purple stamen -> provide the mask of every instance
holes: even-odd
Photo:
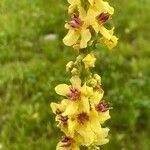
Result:
[[[78,91],[78,89],[72,87],[70,88],[70,92],[71,93],[67,94],[67,98],[74,101],[81,99],[80,98],[81,93]]]
[[[85,112],[83,112],[79,114],[78,115],[77,119],[79,124],[83,125],[85,122],[89,120],[89,117],[87,113]]]
[[[109,19],[110,18],[110,14],[108,13],[104,13],[104,12],[100,14],[97,19],[98,19],[99,23],[102,24],[106,23]]]
[[[82,24],[82,22],[79,17],[80,16],[78,16],[74,13],[72,16],[72,20],[67,23],[73,28],[78,29],[81,27]]]
[[[59,119],[63,125],[67,125],[68,120],[68,116],[63,116],[61,115]]]
[[[60,146],[63,147],[68,147],[72,144],[73,140],[73,139],[67,136],[63,136],[61,142],[64,143]]]
[[[100,102],[100,103],[96,105],[96,110],[99,112],[107,112],[105,111],[109,110],[108,104],[103,101],[104,102]]]

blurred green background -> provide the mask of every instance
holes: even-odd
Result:
[[[51,101],[59,101],[59,97],[54,93],[54,88],[58,83],[67,82],[70,77],[65,71],[65,64],[70,60],[74,59],[76,55],[73,50],[63,45],[62,40],[67,31],[64,28],[64,21],[68,19],[67,10],[67,4],[66,0],[1,0],[0,3],[0,150],[55,150],[55,146],[59,139],[60,133],[56,126],[53,115],[49,106]],[[95,71],[101,74],[103,87],[105,91],[105,98],[112,104],[114,109],[111,112],[112,119],[108,121],[106,125],[110,127],[110,143],[102,147],[102,150],[150,150],[150,61],[150,51],[149,47],[150,33],[149,27],[150,27],[150,0],[109,0],[111,4],[115,9],[115,13],[111,22],[116,28],[116,33],[120,40],[118,46],[110,52],[106,47],[99,46],[96,51],[98,58]]]

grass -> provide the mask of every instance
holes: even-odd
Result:
[[[64,28],[64,21],[68,18],[67,13],[67,2],[60,0],[57,1],[53,0],[36,0],[32,1],[26,0],[1,0],[0,3],[0,149],[5,150],[54,150],[60,136],[59,130],[56,128],[56,124],[54,120],[54,116],[51,111],[49,105],[51,101],[58,101],[59,97],[55,94],[54,87],[61,82],[67,82],[69,77],[65,70],[65,65],[67,61],[72,60],[75,56],[74,52],[69,48],[63,45],[61,40],[67,31]],[[133,0],[129,2],[125,0],[110,0],[116,11],[111,24],[115,25],[117,34],[119,38],[119,45],[112,51],[108,51],[105,47],[99,46],[96,52],[98,57],[97,63],[95,71],[101,74],[103,87],[105,91],[105,98],[111,102],[114,108],[111,112],[112,119],[106,123],[111,128],[110,136],[110,143],[102,147],[102,150],[150,150],[149,138],[150,128],[150,86],[150,82],[149,78],[150,74],[149,65],[150,67],[149,33],[150,21],[149,23],[150,0]]]

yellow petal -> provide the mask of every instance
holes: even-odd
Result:
[[[100,32],[99,31],[99,26],[98,22],[95,21],[92,25],[92,26],[96,33]]]
[[[81,92],[84,96],[88,96],[87,97],[92,95],[93,94],[93,90],[92,87],[86,86],[86,84],[84,84],[81,89]]]
[[[69,103],[68,104],[66,108],[66,109],[63,114],[66,115],[71,116],[76,114],[78,110],[78,103],[77,102],[73,102],[69,100],[68,101]]]
[[[77,123],[74,119],[73,122],[70,118],[68,121],[68,131],[70,136],[73,137],[76,129],[77,127]]]
[[[80,150],[79,144],[78,146],[76,143],[72,149],[73,150]]]
[[[91,5],[93,6],[95,0],[88,0]]]
[[[55,89],[56,93],[60,95],[65,96],[70,92],[69,86],[65,84],[61,84],[55,87]]]
[[[56,111],[59,107],[60,109],[60,104],[54,103],[53,102],[50,104],[51,110],[52,108],[53,113],[56,113]],[[62,109],[62,108],[61,107],[61,109]]]
[[[83,7],[79,5],[78,7],[79,15],[79,16],[81,20],[85,20],[86,16],[86,12],[84,8]]]
[[[87,43],[91,38],[91,34],[89,30],[90,29],[83,29],[81,32],[81,39],[80,44],[80,48],[86,48],[87,47]]]
[[[104,93],[103,91],[101,92],[94,92],[93,96],[91,97],[91,101],[95,103],[93,104],[98,104],[103,97]]]
[[[81,78],[80,80],[79,76],[73,76],[70,80],[71,83],[74,88],[80,89],[81,87]]]
[[[96,137],[95,133],[91,130],[90,126],[86,125],[82,126],[79,127],[81,128],[77,128],[77,131],[81,136],[83,138],[82,145],[86,146],[90,146],[94,141]]]
[[[65,45],[70,46],[71,46],[76,43],[80,36],[80,32],[76,31],[77,30],[70,29],[67,34],[64,38],[63,41]]]
[[[99,117],[97,111],[92,110],[91,112],[90,110],[90,118],[89,123],[90,121],[90,126],[93,132],[96,133],[101,130],[101,126],[99,121]]]
[[[106,12],[112,15],[114,12],[114,8],[110,6],[108,2],[105,2],[101,0],[93,0],[93,8],[94,6],[97,10],[98,12],[99,10],[99,14],[103,12]]]
[[[99,115],[99,120],[102,125],[106,120],[107,120],[111,118],[109,114],[109,110],[105,112],[100,112]]]
[[[114,28],[110,29],[112,30],[107,30],[104,26],[100,26],[100,29],[99,27],[101,34],[104,36],[99,40],[102,42],[106,45],[107,45],[109,49],[110,49],[114,48],[117,44],[118,42],[118,38],[117,37],[113,35],[114,31]]]
[[[86,26],[94,24],[96,20],[96,18],[99,14],[99,11],[96,11],[91,7],[90,6],[87,12],[86,21],[85,19],[86,22],[84,23],[88,25]]]
[[[60,102],[62,103],[56,103],[52,102],[50,105],[51,109],[52,109],[53,113],[56,113],[57,108],[58,109],[62,112],[64,112],[64,111],[66,108],[70,103],[71,102],[67,99],[64,99]]]
[[[80,102],[80,106],[79,111],[81,111],[89,113],[90,110],[90,106],[89,101],[87,97],[82,97],[81,101]]]
[[[98,140],[96,143],[96,145],[103,145],[108,143],[109,141],[110,140],[105,138],[103,139],[97,138]]]
[[[80,0],[67,0],[69,4],[74,5],[79,5],[80,4]]]
[[[68,2],[70,5],[68,8],[68,13],[70,14],[74,13],[78,6],[80,6],[80,0],[68,0]]]
[[[111,36],[110,31],[103,26],[102,25],[100,26],[99,27],[100,32],[106,39],[110,40],[112,35]]]
[[[103,8],[104,6],[103,11],[106,12],[107,12],[112,15],[114,12],[114,8],[110,6],[108,2],[104,2],[103,0]]]
[[[55,103],[51,103],[50,106],[54,114],[55,113],[56,113],[57,108],[57,104]]]
[[[56,147],[56,150],[65,150],[65,148],[61,146],[62,144],[63,143],[59,142]]]
[[[118,38],[116,36],[112,36],[110,40],[109,38],[109,40],[104,37],[103,37],[99,40],[106,45],[109,49],[111,49],[115,47],[116,47],[116,46],[118,42]]]
[[[107,128],[102,128],[101,130],[97,135],[97,140],[96,144],[98,145],[102,145],[107,143],[110,141],[106,138],[108,135],[109,129]]]

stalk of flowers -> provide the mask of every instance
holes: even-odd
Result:
[[[108,2],[101,0],[68,0],[69,4],[68,12],[71,17],[70,21],[66,22],[65,27],[69,30],[67,34],[63,40],[64,44],[68,46],[72,46],[79,54],[75,61],[71,61],[67,63],[66,67],[66,71],[71,74],[70,84],[61,84],[55,87],[55,92],[63,97],[62,101],[58,103],[51,103],[52,110],[56,115],[56,121],[58,122],[58,126],[63,133],[62,139],[60,141],[57,145],[56,150],[79,150],[81,146],[87,147],[89,149],[99,149],[98,145],[99,146],[105,144],[109,142],[108,136],[109,128],[103,126],[104,122],[110,118],[109,111],[110,108],[108,104],[103,98],[104,92],[102,88],[101,81],[101,77],[97,74],[92,72],[95,66],[96,58],[94,53],[94,49],[98,43],[102,43],[106,45],[110,50],[117,45],[118,38],[113,35],[114,27],[109,30],[104,25],[109,21],[115,10],[110,6]]]

